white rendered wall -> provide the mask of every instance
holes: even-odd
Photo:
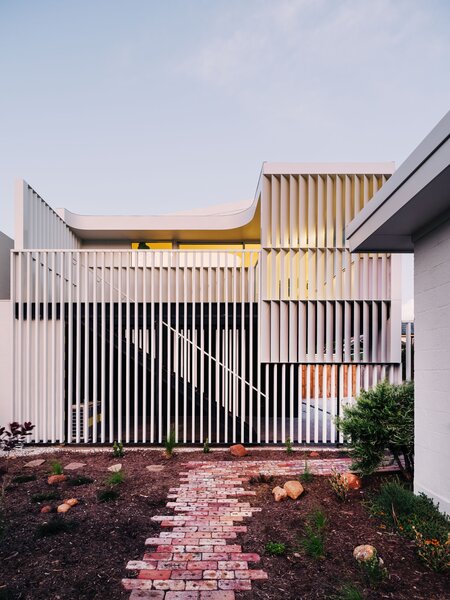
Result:
[[[450,219],[415,243],[415,422],[415,491],[424,493],[440,503],[440,509],[450,514],[450,317]]]
[[[12,310],[12,303],[8,300],[0,300],[0,379],[0,426],[6,425],[13,420],[13,356],[12,349],[13,345],[12,328],[12,320],[11,316]]]
[[[10,299],[10,251],[14,246],[14,241],[0,230],[0,299]]]

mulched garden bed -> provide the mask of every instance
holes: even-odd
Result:
[[[168,461],[160,451],[126,451],[124,458],[114,458],[111,452],[93,452],[87,453],[64,451],[40,455],[46,461],[41,467],[26,469],[22,466],[39,455],[23,456],[13,459],[0,458],[0,469],[8,469],[3,481],[23,474],[36,474],[37,480],[24,483],[12,483],[4,490],[0,544],[0,600],[40,600],[125,599],[130,595],[121,589],[120,580],[127,575],[125,567],[129,560],[141,560],[145,550],[144,539],[160,531],[159,524],[151,520],[152,515],[165,514],[168,489],[178,484],[179,472],[185,470],[184,463],[193,460],[236,460],[225,452],[180,452]],[[351,581],[364,590],[366,598],[419,599],[444,600],[449,583],[445,576],[429,572],[419,563],[410,542],[380,527],[361,502],[380,481],[380,477],[372,478],[362,492],[353,492],[347,504],[339,504],[334,498],[326,478],[316,476],[311,483],[305,484],[306,493],[298,500],[274,504],[270,491],[274,485],[285,481],[276,479],[270,484],[247,483],[258,494],[249,501],[264,510],[247,520],[248,532],[237,539],[245,552],[258,552],[263,558],[255,568],[265,569],[270,576],[268,582],[255,582],[251,592],[241,592],[236,595],[243,600],[262,599],[304,600],[326,598],[342,584]],[[40,513],[41,504],[32,502],[31,495],[55,490],[60,491],[60,498],[77,497],[80,503],[62,518],[74,525],[72,530],[48,537],[38,537],[38,526],[56,515]],[[322,507],[328,518],[325,559],[310,559],[297,550],[306,515],[315,507]],[[366,589],[352,557],[353,547],[361,543],[371,543],[377,547],[391,576],[375,590]],[[92,478],[95,482],[75,487],[62,483],[55,488],[46,483],[53,460],[66,465],[70,462],[83,462],[88,464],[77,472],[66,473],[73,478],[78,474]],[[121,462],[126,479],[117,488],[120,494],[118,501],[99,503],[97,495],[108,475],[107,467]],[[284,557],[269,557],[263,552],[267,541],[285,542],[289,552]],[[286,460],[286,454],[278,451],[253,451],[245,460]],[[300,467],[309,453],[298,451],[288,457],[299,460]],[[152,464],[164,465],[162,472],[149,472],[144,468]],[[339,457],[335,451],[319,455]]]

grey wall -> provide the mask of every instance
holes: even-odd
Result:
[[[0,299],[10,299],[10,250],[13,249],[14,241],[0,230]]]
[[[415,243],[415,376],[416,388],[415,437],[416,451],[415,491],[424,493],[439,502],[442,510],[450,514],[450,321],[450,220],[448,220]]]

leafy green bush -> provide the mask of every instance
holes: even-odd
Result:
[[[81,475],[74,476],[76,477],[71,478],[67,481],[67,485],[72,487],[73,486],[79,486],[88,484],[93,483],[93,479],[89,477]]]
[[[344,435],[354,461],[351,468],[363,474],[372,474],[382,462],[385,451],[389,450],[393,455],[400,469],[408,479],[412,479],[414,468],[414,387],[412,382],[408,382],[398,385],[393,385],[384,380],[373,389],[362,391],[355,405],[350,407],[344,407],[344,416],[336,420],[337,426]]]
[[[121,442],[114,441],[113,446],[113,457],[116,458],[121,458],[123,457],[125,452],[124,453],[123,443]]]
[[[266,553],[273,556],[281,556],[285,554],[286,552],[286,546],[284,543],[278,542],[274,542],[270,541],[266,544],[265,549]]]
[[[122,470],[111,473],[107,478],[105,482],[106,484],[107,485],[112,486],[116,486],[122,484],[125,478],[125,474]]]
[[[367,582],[371,586],[375,586],[380,583],[386,578],[388,574],[387,569],[383,565],[383,561],[380,559],[375,551],[373,557],[367,560],[360,562],[359,565],[363,575]]]
[[[448,569],[450,564],[450,544],[448,544],[448,537],[450,529],[450,517],[439,512],[438,508],[431,499],[423,494],[416,495],[397,481],[392,481],[383,485],[377,495],[372,498],[369,507],[373,515],[379,517],[386,525],[396,528],[399,533],[408,537],[416,542],[416,547],[419,558],[431,569],[437,571],[443,571]]]
[[[62,464],[58,461],[53,461],[52,464],[51,473],[54,475],[62,475],[63,473],[63,468]]]
[[[97,498],[99,502],[108,502],[117,500],[119,497],[119,493],[117,490],[113,489],[101,489],[103,490],[98,490],[97,494]]]
[[[287,454],[289,454],[293,453],[294,449],[293,450],[293,445],[292,441],[290,437],[287,437],[285,443],[285,449]]]
[[[47,501],[59,500],[61,495],[57,492],[49,492],[45,493],[37,493],[32,495],[30,500],[34,503],[39,503]]]
[[[349,491],[349,484],[347,479],[338,471],[334,470],[332,476],[328,480],[335,495],[340,502],[344,502],[347,500]]]
[[[34,481],[37,479],[36,475],[32,474],[34,475],[23,475],[17,476],[12,479],[12,483],[16,484],[20,484],[29,482]]]
[[[164,443],[165,451],[167,456],[170,457],[173,455],[175,447],[176,447],[176,433],[174,428],[172,428],[169,433],[167,437],[165,438]]]
[[[36,427],[30,423],[32,422],[25,422],[21,424],[17,422],[13,422],[9,424],[9,428],[2,426],[0,429],[0,448],[4,451],[8,452],[17,447],[21,447],[25,443],[27,436],[31,436],[32,430]]]
[[[301,474],[299,478],[301,482],[305,483],[309,483],[314,479],[314,475],[310,470],[308,464],[308,463],[305,459],[304,468],[304,472]]]
[[[206,438],[203,445],[203,453],[209,453],[210,451],[210,447],[208,438]]]
[[[363,596],[357,587],[350,583],[344,585],[334,594],[330,596],[330,600],[364,600]]]

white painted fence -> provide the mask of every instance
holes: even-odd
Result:
[[[342,350],[336,353],[343,341],[336,336],[334,353],[328,352],[329,362],[323,360],[324,352],[302,363],[262,362],[261,329],[267,326],[261,314],[260,252],[152,251],[17,250],[13,254],[12,273],[14,419],[33,421],[35,442],[103,443],[118,440],[139,443],[161,443],[173,427],[178,441],[185,443],[202,443],[207,437],[211,442],[284,443],[289,436],[293,442],[335,443],[340,441],[333,420],[344,404],[352,401],[362,387],[367,387],[384,378],[398,379],[399,365],[366,361],[360,353],[354,353],[346,365],[341,363]]]

